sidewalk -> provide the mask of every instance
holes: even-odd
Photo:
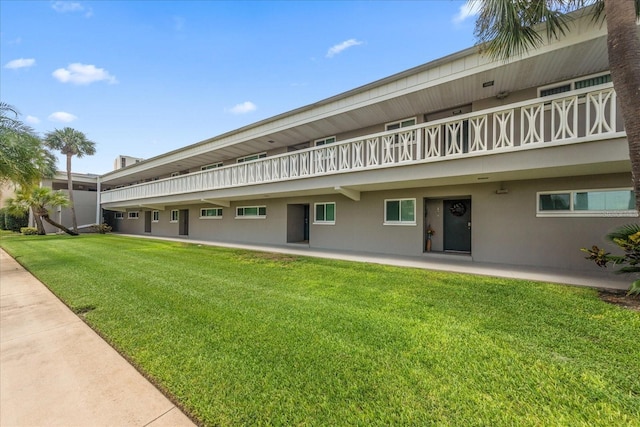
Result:
[[[194,426],[193,422],[58,299],[41,283],[4,252],[0,249],[0,426],[19,426]]]

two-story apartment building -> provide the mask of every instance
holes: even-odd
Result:
[[[608,69],[606,27],[594,26],[589,17],[578,17],[571,33],[512,61],[493,60],[471,48],[332,97],[168,153],[107,173],[99,178],[99,202],[108,221],[120,232],[218,241],[269,244],[303,244],[315,248],[362,251],[431,257],[456,257],[472,261],[592,269],[578,248],[602,243],[604,235],[613,228],[636,220],[627,141]]]

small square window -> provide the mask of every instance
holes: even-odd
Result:
[[[384,225],[416,225],[416,214],[415,210],[416,204],[416,199],[391,199],[389,200],[385,200]]]
[[[335,202],[328,203],[315,203],[315,213],[314,224],[335,224]]]
[[[116,212],[115,215],[115,219],[124,219],[124,213],[122,212]]]
[[[159,222],[159,211],[155,210],[153,211],[152,212],[152,222]]]
[[[178,222],[179,216],[179,210],[171,210],[170,217],[170,222]]]

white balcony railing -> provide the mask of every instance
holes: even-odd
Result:
[[[580,142],[609,137],[623,132],[622,125],[617,122],[616,95],[611,84],[593,87],[548,97],[540,98],[426,123],[391,131],[369,135],[331,144],[218,168],[102,192],[101,202],[106,203],[269,183],[379,168],[399,167],[407,165],[541,147],[546,144]]]

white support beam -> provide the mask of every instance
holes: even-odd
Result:
[[[163,211],[165,210],[165,206],[163,205],[147,205],[139,204],[141,205],[137,205],[141,208],[145,208],[155,210]]]
[[[355,201],[360,201],[360,191],[355,190],[338,186],[337,185],[334,189],[341,194]]]
[[[214,199],[201,199],[202,202],[208,203],[219,206],[226,207],[230,207],[230,201],[226,200]]]

